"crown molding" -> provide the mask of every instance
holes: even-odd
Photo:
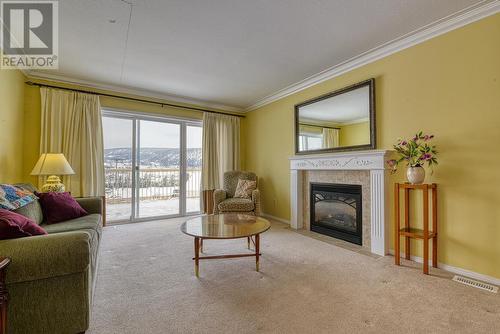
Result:
[[[117,85],[109,85],[91,81],[76,79],[65,76],[53,74],[43,73],[31,70],[24,70],[23,73],[28,79],[33,79],[54,81],[65,84],[75,85],[87,87],[93,89],[111,91],[117,93],[134,95],[136,96],[152,98],[166,101],[189,104],[218,110],[239,113],[243,113],[244,109],[217,103],[209,102],[202,100],[175,95],[158,93],[146,90],[138,89]]]
[[[358,55],[316,74],[280,90],[259,100],[255,103],[245,108],[245,111],[251,111],[271,103],[275,101],[308,88],[315,85],[338,76],[405,49],[471,23],[500,12],[500,1],[495,0],[490,2],[483,1],[436,21],[393,40]]]
[[[238,107],[171,94],[167,94],[118,85],[110,85],[92,81],[82,80],[60,75],[43,73],[37,71],[22,69],[22,73],[28,78],[32,79],[47,80],[68,84],[84,86],[90,88],[111,91],[118,93],[134,95],[168,101],[188,104],[230,112],[243,113],[251,111],[298,92],[383,58],[400,51],[484,18],[500,12],[500,0],[483,1],[427,25],[349,59],[269,95],[257,101],[253,104],[245,108]]]
[[[364,117],[362,118],[356,119],[351,121],[340,123],[340,125],[350,125],[362,123],[369,122],[369,117]]]

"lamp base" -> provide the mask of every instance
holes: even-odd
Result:
[[[41,189],[42,192],[63,192],[65,191],[65,187],[58,176],[52,175],[47,178],[46,184],[43,185]]]

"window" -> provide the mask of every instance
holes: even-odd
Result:
[[[322,135],[320,134],[304,134],[299,136],[299,151],[321,149],[322,147]]]

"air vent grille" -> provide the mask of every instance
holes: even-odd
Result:
[[[494,293],[498,293],[498,287],[490,284],[479,281],[465,277],[456,275],[453,277],[453,281],[454,281],[467,285],[484,290]]]

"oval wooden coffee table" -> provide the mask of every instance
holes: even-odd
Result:
[[[270,222],[263,218],[256,216],[244,214],[230,213],[231,214],[208,215],[197,217],[184,222],[181,226],[181,231],[186,234],[194,237],[194,248],[195,274],[199,278],[199,260],[232,258],[249,257],[255,257],[256,261],[256,271],[259,271],[260,241],[260,234],[266,231],[270,228]],[[202,253],[203,239],[237,239],[239,238],[247,238],[247,245],[250,250],[250,241],[255,245],[255,253],[218,255],[210,256],[200,256],[200,250]]]

